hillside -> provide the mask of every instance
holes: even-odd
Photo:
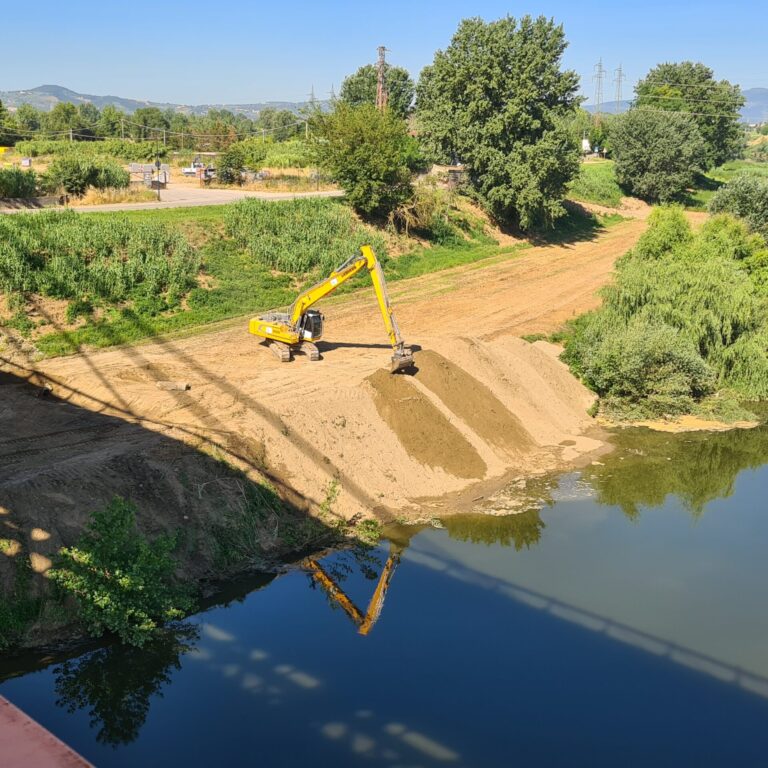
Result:
[[[185,114],[203,115],[213,109],[223,109],[255,119],[265,108],[286,109],[298,112],[305,102],[274,101],[238,104],[214,104],[188,105],[140,100],[111,95],[82,94],[58,85],[47,84],[28,90],[0,91],[0,101],[12,110],[24,103],[30,104],[38,109],[50,110],[59,102],[78,104],[89,102],[101,110],[108,105],[114,106],[130,114],[139,108],[156,107],[162,110],[168,109]]]

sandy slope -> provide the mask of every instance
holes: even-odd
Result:
[[[0,463],[0,502],[12,490],[16,509],[27,490],[53,509],[60,504],[89,500],[124,489],[125,479],[115,468],[116,456],[129,475],[131,460],[161,436],[190,445],[205,445],[255,474],[264,473],[294,499],[320,505],[334,482],[340,491],[334,510],[346,516],[373,510],[389,516],[418,516],[422,498],[466,491],[477,483],[540,473],[566,464],[601,446],[587,412],[593,397],[571,376],[550,344],[522,342],[518,335],[555,330],[565,320],[597,304],[596,292],[608,279],[615,259],[632,245],[645,226],[642,221],[628,221],[614,227],[595,239],[570,245],[531,248],[505,261],[457,268],[393,285],[391,293],[407,341],[422,348],[415,377],[393,377],[378,372],[388,364],[389,353],[372,292],[363,291],[325,305],[326,333],[321,363],[301,359],[281,365],[247,333],[246,323],[191,338],[169,340],[44,362],[36,366],[36,378],[52,386],[54,395],[78,407],[81,421],[86,410],[119,419],[95,428],[61,412],[62,423],[53,424],[34,398],[4,399],[0,414],[0,448],[8,460]],[[190,382],[188,392],[161,392],[155,382],[166,378]],[[31,371],[15,365],[14,373],[27,376]],[[13,449],[16,441],[24,441],[24,452]]]

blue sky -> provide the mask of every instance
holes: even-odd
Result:
[[[436,49],[446,47],[461,18],[478,15],[489,21],[504,15],[544,14],[564,24],[569,46],[564,63],[582,76],[582,91],[591,103],[594,91],[592,77],[594,64],[601,58],[609,76],[605,86],[605,100],[613,98],[613,71],[621,63],[626,74],[625,98],[638,78],[657,62],[691,59],[709,64],[718,76],[748,87],[768,87],[768,68],[763,65],[768,4],[754,1],[640,2],[551,0],[547,3],[527,4],[480,0],[358,2],[248,1],[197,2],[131,0],[127,2],[76,0],[72,3],[41,1],[7,4],[0,16],[0,90],[15,90],[52,82],[82,92],[181,103],[239,103],[273,100],[303,101],[313,86],[320,99],[361,64],[374,61],[379,43],[388,46],[390,62],[407,67],[414,76],[431,60]]]

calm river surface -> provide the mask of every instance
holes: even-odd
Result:
[[[446,518],[444,528],[398,529],[375,550],[338,552],[277,578],[266,576],[235,584],[221,602],[172,629],[144,650],[107,646],[65,661],[37,659],[0,665],[0,691],[98,766],[511,766],[759,766],[768,760],[768,429],[710,435],[664,436],[635,430],[618,436],[619,450],[588,469],[541,485],[544,506],[508,518]]]

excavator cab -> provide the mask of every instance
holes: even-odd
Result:
[[[309,309],[302,317],[299,324],[301,338],[306,341],[315,341],[322,338],[324,317],[320,311]]]

